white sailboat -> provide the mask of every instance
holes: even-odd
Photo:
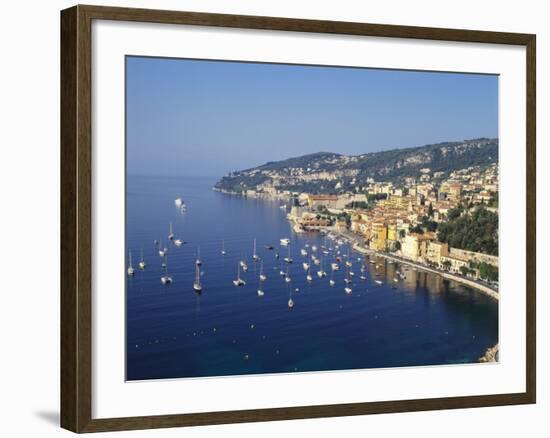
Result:
[[[245,273],[248,269],[248,267],[244,259],[239,262],[239,263],[240,266],[243,270]]]
[[[169,233],[168,238],[169,240],[173,240],[174,238],[174,236],[172,224],[170,221],[169,228]]]
[[[132,259],[131,250],[129,250],[128,262],[128,266],[127,271],[128,276],[133,276],[134,274],[134,269],[132,265]]]
[[[196,266],[200,267],[202,264],[202,262],[200,256],[200,247],[198,247],[197,252],[197,257],[195,262]]]
[[[310,270],[309,264],[308,267],[307,272],[306,279],[308,282],[312,282],[313,278],[311,275]]]
[[[226,255],[225,247],[225,243],[223,239],[222,241],[222,248],[221,253],[222,255]]]
[[[195,268],[196,272],[195,273],[195,280],[193,284],[193,288],[195,292],[200,293],[202,292],[203,288],[200,277],[201,277],[200,269],[199,265],[196,265]]]
[[[184,205],[183,201],[181,197],[179,197],[174,200],[174,202],[176,207],[182,207]]]
[[[330,286],[334,286],[335,284],[334,277],[333,279],[334,275],[334,270],[331,271],[331,276],[329,282]]]
[[[323,257],[321,257],[320,268],[317,273],[318,277],[321,278],[325,277],[326,276],[326,272],[323,269]]]
[[[256,238],[254,238],[254,242],[253,255],[252,254],[253,261],[259,261],[260,257],[256,254]]]
[[[306,249],[302,248],[301,251],[301,255],[305,257],[307,257],[308,253]]]
[[[291,282],[291,278],[289,274],[289,270],[287,265],[287,269],[285,275],[285,281],[286,283],[290,283]]]
[[[237,279],[233,280],[233,284],[237,287],[240,287],[245,285],[246,283],[240,276],[240,270],[241,266],[242,265],[238,264],[238,274]]]
[[[288,238],[281,238],[280,240],[280,244],[283,246],[288,246],[290,243],[290,239]]]
[[[336,271],[340,269],[339,264],[335,262],[331,264],[331,267],[332,271]]]
[[[288,246],[288,253],[287,257],[284,258],[284,261],[289,264],[292,263],[293,263],[293,259],[291,257],[290,250],[290,246]]]
[[[164,274],[165,275],[161,276],[161,282],[164,286],[165,285],[172,283],[172,277],[168,275],[167,263],[167,259],[166,257],[165,262]]]
[[[289,288],[289,299],[287,303],[288,308],[291,309],[294,307],[294,302],[292,298],[292,288]]]
[[[303,262],[302,264],[303,268],[305,271],[309,270],[310,266],[310,263],[306,262]]]
[[[261,264],[260,274],[259,277],[260,281],[265,281],[267,278],[263,271],[263,261]]]
[[[383,282],[379,280],[375,280],[375,283],[379,285],[382,285],[383,283]]]
[[[180,239],[176,239],[175,238],[174,243],[176,247],[180,247],[182,246],[184,242]]]
[[[160,257],[164,257],[166,253],[166,248],[163,248],[162,241],[161,239],[159,242],[159,250],[158,252]]]
[[[143,248],[141,248],[140,251],[140,257],[141,255],[140,261],[138,265],[138,266],[140,270],[144,270],[146,266],[146,264],[144,260],[143,253]]]

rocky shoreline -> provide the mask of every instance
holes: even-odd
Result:
[[[499,344],[496,344],[495,346],[488,348],[483,356],[478,359],[478,362],[482,363],[497,362],[498,362]]]

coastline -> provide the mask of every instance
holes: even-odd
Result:
[[[381,257],[414,267],[443,277],[444,278],[464,284],[473,288],[481,292],[498,301],[499,299],[499,293],[493,289],[487,286],[473,280],[449,273],[438,270],[409,260],[386,253],[384,253],[372,250],[360,245],[355,237],[338,231],[331,231],[335,234],[347,239],[354,241],[353,245],[353,249],[363,254],[375,255]]]
[[[498,362],[499,346],[499,344],[497,344],[492,347],[488,348],[483,356],[478,359],[478,362],[483,363]]]
[[[444,278],[464,284],[477,290],[485,294],[495,300],[499,301],[499,293],[494,289],[478,282],[464,277],[446,272],[406,259],[390,254],[369,249],[359,244],[358,237],[350,231],[346,232],[338,231],[332,227],[326,230],[331,232],[335,235],[351,241],[353,249],[363,254],[367,254],[385,258],[397,262],[441,276]],[[245,197],[249,197],[262,198],[272,200],[279,200],[288,199],[288,196],[282,195],[277,197],[270,194],[256,194],[252,196],[245,194],[212,187],[213,190],[221,193]],[[292,229],[296,233],[302,233],[303,231],[296,224],[293,220],[290,220]]]

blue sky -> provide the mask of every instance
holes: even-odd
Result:
[[[485,75],[306,66],[152,58],[127,57],[127,174],[141,175],[221,176],[232,170],[248,168],[270,161],[321,151],[354,154],[447,141],[498,136],[498,77]]]

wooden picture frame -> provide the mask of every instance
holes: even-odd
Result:
[[[510,33],[297,19],[89,6],[77,6],[61,11],[61,427],[76,432],[90,432],[311,418],[432,410],[536,403],[536,161],[535,142],[536,80],[535,76],[536,36],[529,34]],[[526,50],[526,121],[527,169],[526,254],[527,258],[526,309],[526,391],[521,393],[359,403],[187,414],[98,419],[92,419],[92,293],[91,280],[92,216],[91,212],[92,196],[91,116],[92,111],[91,72],[92,68],[91,27],[93,20],[107,20],[302,32],[483,43],[525,46]]]

